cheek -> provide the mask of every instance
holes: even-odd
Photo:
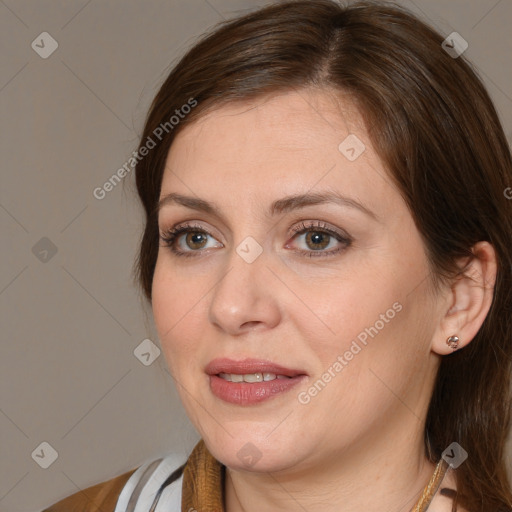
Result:
[[[198,324],[200,315],[204,313],[206,286],[204,292],[202,286],[196,281],[191,282],[189,278],[183,278],[171,268],[157,260],[153,281],[152,292],[152,307],[154,320],[161,344],[170,367],[174,366],[184,357],[192,356],[197,349],[197,344],[201,337],[201,331]]]
[[[337,421],[329,416],[344,416],[344,420],[355,429],[362,422],[374,422],[376,418],[394,408],[403,406],[401,399],[414,411],[418,407],[428,375],[429,347],[433,330],[432,313],[432,302],[425,284],[417,288],[412,295],[406,287],[397,287],[381,281],[370,295],[357,288],[352,289],[349,294],[337,294],[338,309],[334,305],[329,317],[338,335],[323,339],[325,343],[314,342],[313,350],[321,362],[316,379],[330,380],[317,403],[321,415],[325,416],[324,421]],[[336,377],[330,378],[328,369]]]
[[[179,303],[176,299],[176,284],[169,274],[165,272],[158,258],[156,266],[152,286],[152,306],[153,314],[158,333],[163,343],[168,334],[172,334],[173,326],[177,321],[179,317],[179,310],[178,312]]]
[[[300,291],[299,296],[307,297],[307,306],[315,315],[305,314],[304,308],[294,307],[296,314],[294,320],[317,363],[316,370],[318,374],[324,372],[343,357],[344,370],[338,371],[354,381],[366,391],[375,384],[375,378],[369,370],[380,371],[390,383],[396,378],[407,378],[423,364],[428,356],[430,338],[432,334],[432,305],[425,280],[418,286],[418,276],[426,273],[426,261],[422,258],[421,247],[418,256],[411,264],[411,252],[405,261],[401,261],[398,254],[369,262],[361,261],[351,267],[348,274],[323,281],[322,287],[294,288]]]
[[[362,348],[370,340],[382,336],[392,324],[400,321],[403,297],[399,284],[388,273],[375,271],[376,265],[369,269],[353,267],[351,272],[340,276],[334,276],[321,282],[320,286],[314,288],[305,286],[297,287],[298,295],[304,298],[308,311],[306,311],[302,303],[292,307],[295,312],[295,320],[305,339],[315,344],[315,349],[323,363],[329,363],[334,354],[341,355],[350,348],[352,341],[358,340]]]

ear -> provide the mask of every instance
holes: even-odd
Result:
[[[493,246],[487,242],[479,242],[472,247],[473,257],[462,276],[458,276],[449,289],[444,302],[440,322],[433,339],[432,351],[440,355],[449,354],[466,346],[471,342],[484,322],[492,303],[497,270],[496,255]],[[457,336],[459,340],[457,349],[450,348],[445,341],[451,336]]]

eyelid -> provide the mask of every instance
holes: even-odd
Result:
[[[322,220],[301,220],[298,225],[296,225],[290,229],[290,234],[287,236],[292,236],[304,230],[316,228],[325,230],[344,239],[351,239],[352,237],[345,231],[339,228],[337,228]],[[175,232],[186,228],[195,229],[198,231],[203,231],[213,237],[216,237],[211,230],[197,223],[197,221],[183,221],[169,228],[159,228],[160,234],[164,233]]]
[[[193,221],[185,221],[169,228],[159,229],[159,238],[165,242],[170,238],[172,238],[171,243],[167,244],[169,247],[180,237],[184,234],[191,232],[203,232],[213,238],[217,240],[217,238],[210,229],[198,224]],[[195,252],[199,253],[200,251],[184,251],[187,252]],[[223,245],[221,241],[219,243]]]
[[[157,227],[161,236],[163,234],[176,233],[183,230],[183,231],[187,229],[204,232],[213,237],[218,238],[214,233],[214,230],[199,223],[200,221],[193,220],[189,221],[179,222],[169,227]]]
[[[315,220],[302,220],[299,224],[290,229],[293,235],[317,228],[320,231],[325,231],[334,236],[349,240],[351,237],[345,231],[335,227],[323,221]]]
[[[343,246],[333,250],[333,249],[327,251],[319,250],[320,251],[299,249],[294,251],[296,254],[303,255],[310,257],[328,257],[338,255],[350,246],[354,240],[346,231],[331,226],[323,221],[314,220],[316,221],[301,221],[299,225],[292,228],[292,238],[294,239],[299,235],[315,231],[326,234],[332,238],[336,239],[338,243],[342,244]],[[290,244],[286,243],[285,248],[289,248]]]

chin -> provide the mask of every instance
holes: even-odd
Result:
[[[231,437],[223,431],[217,438],[205,434],[203,438],[211,454],[224,465],[234,470],[256,472],[274,472],[288,469],[297,465],[300,456],[297,452],[297,443],[288,438],[288,443],[283,443],[281,439],[268,437],[268,429],[265,429],[265,434],[256,434],[252,435],[246,431],[240,431],[239,435],[235,434]]]

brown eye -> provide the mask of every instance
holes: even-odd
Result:
[[[329,244],[332,235],[319,231],[309,231],[306,235],[305,240],[307,245],[313,250],[321,250],[326,248]]]
[[[305,235],[304,241],[305,249],[300,249],[296,252],[311,257],[331,256],[337,254],[348,247],[352,243],[352,239],[346,233],[338,232],[328,226],[322,222],[307,224],[303,222],[299,225],[291,230],[295,233],[294,239]],[[341,244],[341,246],[333,250],[324,250],[330,246],[334,247]],[[291,247],[288,243],[286,247]]]
[[[201,249],[205,245],[208,235],[202,232],[187,232],[185,238],[185,245],[192,249]]]
[[[321,222],[309,225],[303,223],[299,226],[292,229],[295,234],[293,238],[299,238],[305,235],[304,241],[305,249],[299,249],[295,251],[301,254],[310,257],[332,256],[346,249],[353,241],[346,233],[338,232]],[[160,233],[160,239],[163,243],[165,247],[167,247],[175,254],[179,256],[196,256],[202,254],[204,249],[208,249],[207,245],[209,236],[214,239],[213,235],[200,226],[188,225],[183,225]],[[290,243],[284,247],[290,248]],[[222,247],[220,241],[218,247]],[[325,250],[329,248],[332,250]]]
[[[200,226],[186,224],[160,233],[160,239],[165,247],[167,247],[175,254],[181,256],[193,256],[202,252],[202,249],[205,249],[208,242],[208,237],[213,238],[213,235]]]

